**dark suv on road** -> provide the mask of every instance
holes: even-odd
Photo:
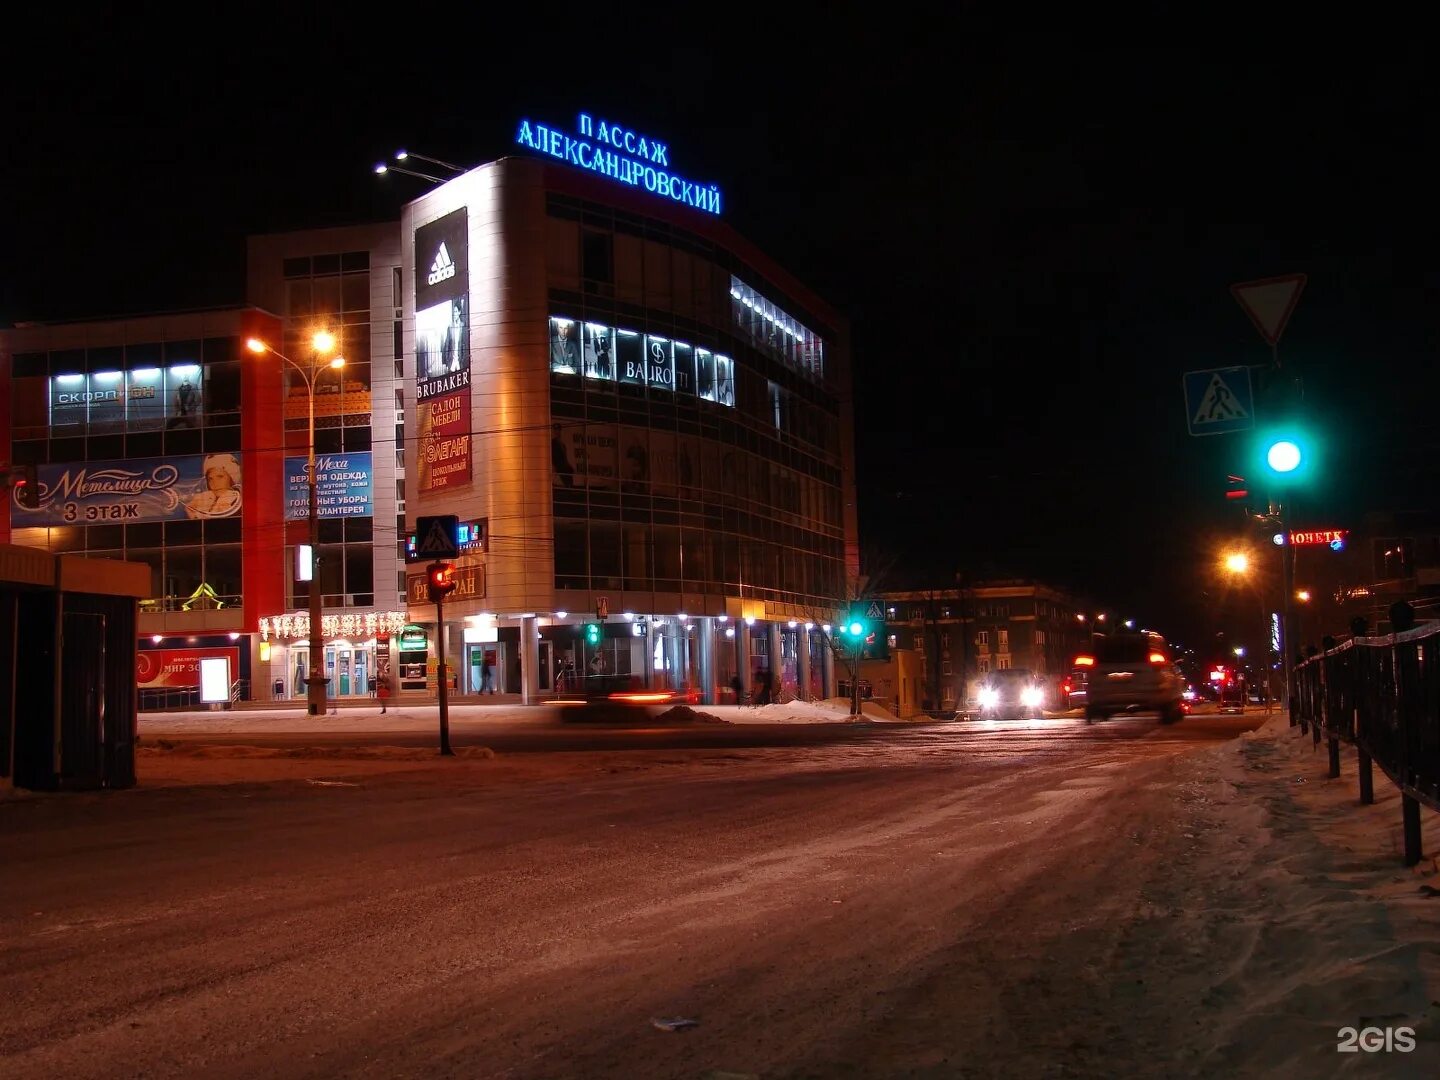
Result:
[[[1184,715],[1183,694],[1186,684],[1172,661],[1164,637],[1149,631],[1138,631],[1096,635],[1093,641],[1094,664],[1089,670],[1085,716],[1088,723],[1124,712],[1155,712],[1167,723],[1179,720]]]

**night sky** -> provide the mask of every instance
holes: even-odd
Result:
[[[1268,363],[1269,349],[1229,293],[1230,283],[1295,272],[1310,279],[1279,349],[1282,365],[1303,378],[1307,425],[1325,434],[1325,472],[1299,502],[1302,525],[1354,527],[1367,509],[1435,508],[1437,288],[1434,170],[1426,162],[1436,95],[1421,46],[1388,41],[1382,56],[1353,41],[1303,46],[1283,35],[1236,32],[1227,50],[1162,47],[1187,35],[1138,24],[1096,46],[1062,34],[1054,44],[972,23],[877,28],[873,8],[837,8],[826,27],[767,15],[726,28],[723,8],[693,9],[706,26],[647,21],[639,7],[597,22],[549,5],[535,26],[393,9],[382,24],[346,9],[296,19],[296,8],[252,9],[224,25],[139,23],[113,14],[29,24],[14,38],[56,46],[18,49],[6,74],[10,160],[1,177],[0,324],[240,303],[246,234],[390,218],[426,184],[370,171],[400,147],[468,166],[508,154],[521,116],[571,129],[580,110],[668,140],[676,173],[720,183],[729,222],[851,318],[856,362],[862,540],[872,567],[948,585],[956,573],[1042,577],[1176,634],[1207,628],[1208,553],[1241,524],[1223,498],[1226,473],[1247,471],[1245,437],[1187,435],[1180,376],[1188,370]]]

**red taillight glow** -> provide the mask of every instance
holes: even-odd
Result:
[[[1152,664],[1163,664],[1167,662],[1167,659],[1163,653],[1157,652],[1151,652],[1148,657],[1149,662]]]
[[[1075,657],[1074,666],[1079,667],[1090,667],[1094,665],[1095,661],[1091,656],[1082,655]]]
[[[660,703],[671,700],[673,696],[669,691],[663,692],[619,692],[609,695],[611,700],[642,704],[651,703]]]

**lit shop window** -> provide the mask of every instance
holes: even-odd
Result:
[[[556,374],[581,375],[584,379],[627,384],[696,397],[734,407],[734,366],[731,358],[682,341],[562,316],[550,317],[550,370]]]
[[[819,336],[736,277],[731,276],[732,313],[737,326],[753,345],[775,357],[794,370],[804,373],[818,381],[824,377],[824,342]]]

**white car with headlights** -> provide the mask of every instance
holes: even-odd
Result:
[[[978,691],[979,716],[983,719],[1022,719],[1043,717],[1046,694],[1044,686],[1029,669],[1013,668],[992,672],[985,677]]]

